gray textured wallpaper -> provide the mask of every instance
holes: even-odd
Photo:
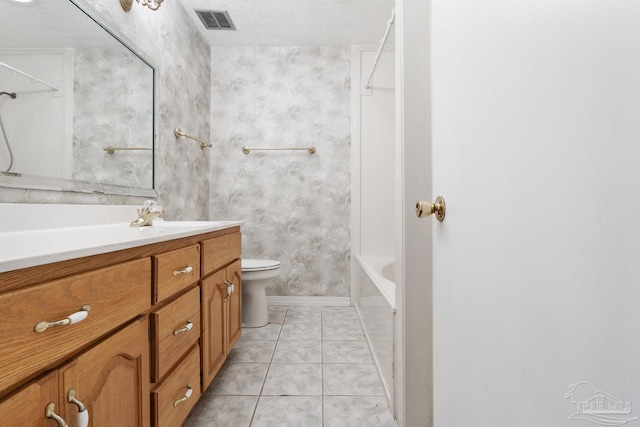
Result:
[[[107,146],[138,148],[151,148],[150,139],[153,134],[153,109],[151,103],[141,103],[139,99],[153,99],[153,74],[150,68],[127,50],[101,47],[74,49],[74,78],[73,99],[74,103],[73,136],[73,179],[142,188],[153,188],[153,155],[151,151],[117,151],[111,155],[102,149]],[[121,120],[107,120],[108,117],[121,117]],[[137,96],[130,96],[133,92]]]
[[[283,273],[269,290],[267,294],[285,296],[350,296],[350,49],[336,47],[317,48],[213,48],[212,53],[212,115],[211,190],[210,219],[233,219],[247,221],[243,226],[243,257],[279,259],[283,266]],[[318,154],[311,155],[304,151],[259,151],[244,155],[241,150],[243,145],[279,147],[315,145]]]
[[[123,11],[118,1],[88,0],[78,0],[82,4],[88,6],[98,13],[100,18],[126,38],[135,42],[158,67],[157,94],[157,173],[156,177],[160,203],[165,207],[167,220],[196,220],[208,218],[209,180],[209,152],[201,150],[194,142],[177,141],[173,134],[173,129],[178,127],[205,140],[209,139],[210,123],[210,48],[178,1],[166,1],[158,11],[152,11],[135,3],[129,14]],[[25,190],[0,187],[0,202],[32,203],[111,204],[141,204],[145,198],[49,191]],[[123,110],[122,120],[130,120]],[[104,141],[107,146],[112,141]]]

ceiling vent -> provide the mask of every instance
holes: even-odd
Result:
[[[211,30],[236,30],[236,29],[229,15],[228,11],[215,11],[195,10],[195,11],[204,25],[206,29]]]

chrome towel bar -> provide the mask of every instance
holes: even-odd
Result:
[[[241,151],[245,154],[249,154],[253,150],[275,151],[290,150],[302,150],[306,151],[310,154],[315,154],[317,149],[313,146],[307,147],[251,147],[243,146]]]
[[[149,150],[149,151],[153,150],[152,148],[134,147],[119,147],[107,146],[109,147],[104,147],[103,150],[107,152],[109,154],[114,154],[116,150],[117,151],[144,151]]]
[[[202,141],[202,140],[187,133],[183,131],[179,128],[174,129],[174,134],[176,138],[177,139],[181,137],[185,137],[185,138],[193,140],[199,143],[201,150],[205,148],[211,148],[213,144],[206,142]]]

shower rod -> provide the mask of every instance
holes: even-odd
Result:
[[[394,7],[390,18],[387,22],[386,30],[383,37],[380,42],[377,52],[370,74],[369,78],[365,86],[365,89],[370,89],[373,79],[375,73],[381,56],[385,45],[390,34],[390,32],[395,20],[395,7]]]
[[[56,91],[60,90],[58,88],[54,86],[23,71],[9,65],[3,62],[0,62],[0,67],[8,70],[14,73],[18,74],[31,80],[39,83],[55,91]]]

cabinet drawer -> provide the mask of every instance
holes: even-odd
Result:
[[[41,372],[95,340],[147,310],[150,306],[149,295],[151,280],[151,262],[149,257],[65,278],[6,294],[0,296],[0,309],[3,319],[0,323],[0,364],[2,371],[0,378],[0,391],[27,377]],[[40,332],[36,332],[36,325],[42,322],[54,322],[65,319],[74,313],[81,312],[82,307],[89,305],[90,309],[85,319],[70,325],[51,326]]]
[[[228,264],[241,256],[241,233],[233,233],[232,234],[226,235],[203,241],[203,274],[205,275],[214,271]]]
[[[191,246],[154,256],[155,275],[154,298],[154,302],[159,302],[173,295],[177,292],[196,282],[199,278],[200,274],[200,248],[198,244]]]
[[[156,382],[165,375],[168,370],[180,359],[191,346],[197,342],[200,336],[200,291],[198,287],[194,287],[193,289],[180,298],[151,314],[152,334],[152,382]]]
[[[152,394],[152,403],[153,425],[158,427],[165,426],[178,426],[182,424],[195,404],[199,399],[201,394],[200,389],[200,364],[199,347],[197,346],[190,351],[188,355],[176,370],[169,375],[166,379]],[[190,396],[185,399],[188,390],[192,391]]]

